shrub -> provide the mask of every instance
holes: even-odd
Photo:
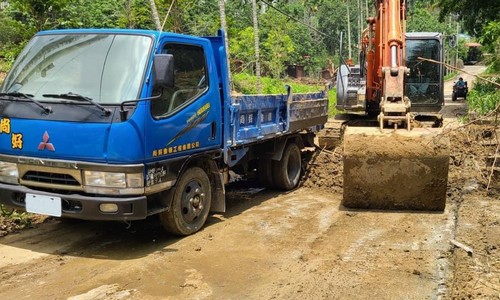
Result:
[[[475,111],[479,116],[484,115],[494,110],[500,103],[500,90],[497,86],[493,84],[488,82],[481,81],[476,83],[473,89],[469,93],[468,98],[468,103],[469,109]],[[497,77],[493,80],[500,84],[500,77]]]

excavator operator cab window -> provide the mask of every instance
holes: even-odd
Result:
[[[440,41],[432,39],[410,40],[407,39],[406,46],[406,64],[410,69],[410,75],[406,78],[405,93],[410,99],[413,104],[431,105],[439,103],[441,96],[441,68],[439,64],[426,61],[419,60],[418,57],[431,59],[437,61],[441,61],[441,48]]]

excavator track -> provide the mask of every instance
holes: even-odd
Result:
[[[365,115],[357,114],[337,114],[333,118],[329,118],[323,130],[317,133],[319,147],[323,149],[331,150],[342,145],[344,132],[347,126],[377,126],[377,121],[375,117],[370,117]]]
[[[325,125],[324,129],[317,133],[319,147],[323,149],[332,150],[341,145],[343,132],[345,128],[345,120],[329,119]]]

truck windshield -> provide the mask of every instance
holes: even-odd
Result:
[[[72,93],[91,98],[97,103],[110,104],[117,104],[125,100],[136,99],[139,95],[148,57],[153,39],[147,36],[116,34],[55,34],[37,36],[31,40],[20,55],[9,73],[2,87],[2,93],[20,93],[32,95],[34,98],[45,101],[62,101],[58,98],[43,97],[44,94],[61,94]]]

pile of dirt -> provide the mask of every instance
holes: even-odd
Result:
[[[309,152],[305,157],[306,162],[304,163],[307,167],[305,171],[301,185],[305,187],[314,188],[334,193],[342,193],[343,183],[343,166],[342,161],[343,151],[341,145],[332,151],[324,149],[318,149],[314,152]]]
[[[454,129],[449,134],[452,147],[450,158],[450,165],[448,187],[448,198],[456,219],[455,240],[470,248],[471,253],[457,247],[452,248],[449,259],[453,270],[447,284],[451,299],[497,299],[500,291],[500,239],[500,221],[498,213],[500,209],[500,176],[494,172],[488,159],[495,155],[500,139],[499,125],[489,124],[491,125],[471,125],[461,128]]]
[[[485,190],[490,182],[489,193],[497,194],[499,189],[494,186],[500,179],[493,176],[490,181],[491,170],[486,163],[488,158],[491,158],[495,153],[497,142],[500,138],[500,131],[497,125],[470,125],[452,130],[446,130],[445,134],[449,136],[450,140],[450,161],[448,179],[448,186],[449,190],[466,188],[472,185]],[[307,166],[303,179],[302,186],[307,187],[316,188],[330,192],[341,192],[343,185],[343,149],[341,144],[332,151],[318,148],[313,152],[308,152],[305,156],[305,160],[304,165]]]
[[[6,236],[6,235],[10,233],[21,229],[26,228],[26,224],[22,224],[18,221],[14,219],[0,215],[0,237]]]
[[[16,232],[23,229],[32,228],[37,224],[43,223],[49,218],[45,216],[29,214],[27,213],[8,210],[2,209],[0,212],[0,238],[14,232]]]
[[[470,189],[479,189],[484,190],[488,189],[490,193],[498,193],[499,186],[497,184],[500,179],[487,163],[489,158],[494,157],[500,138],[500,131],[499,126],[494,124],[484,125],[471,125],[454,129],[447,133],[450,138],[451,148],[450,154],[449,185],[450,188]]]

